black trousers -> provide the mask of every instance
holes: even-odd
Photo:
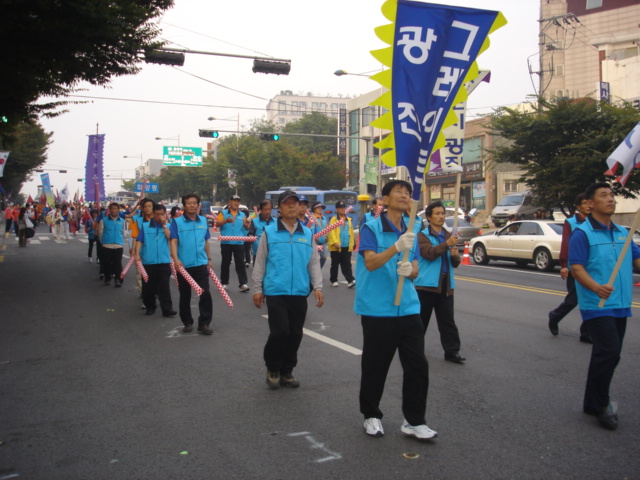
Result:
[[[169,281],[170,283],[171,269],[170,264],[143,264],[148,276],[148,282],[142,282],[142,297],[145,307],[152,310],[156,310],[156,295],[157,297],[163,314],[167,314],[173,310]]]
[[[9,232],[11,231],[12,221],[13,221],[12,218],[9,218],[5,220],[5,233]]]
[[[568,292],[563,301],[557,308],[549,312],[549,319],[559,322],[578,305],[578,299],[576,290],[574,277],[570,274],[567,278],[566,283],[567,292]],[[585,322],[581,322],[580,329],[580,335],[584,337],[590,337],[586,327]]]
[[[417,289],[418,296],[420,300],[421,308],[420,313],[425,335],[429,324],[432,313],[435,309],[435,314],[441,342],[445,357],[453,357],[459,352],[461,344],[460,339],[459,332],[454,319],[454,295],[447,296],[446,292],[440,293],[433,292]],[[448,278],[443,279],[448,282]]]
[[[102,244],[98,238],[96,238],[96,258],[100,265],[99,266],[99,274],[105,274],[105,270],[103,265],[102,263],[102,259],[104,255],[103,252],[103,248]]]
[[[363,349],[361,363],[362,372],[359,399],[361,412],[365,418],[382,418],[383,416],[379,406],[389,368],[397,349],[403,370],[402,409],[406,420],[412,425],[426,424],[425,417],[429,381],[428,364],[424,351],[424,337],[422,323],[419,314],[399,317],[381,317],[361,316],[363,332]]]
[[[244,244],[245,264],[251,264],[251,258],[252,242],[245,242]]]
[[[88,239],[88,257],[91,258],[92,258],[94,244],[96,243],[96,239]]]
[[[229,285],[230,267],[232,256],[235,266],[235,270],[238,276],[239,286],[241,286],[248,283],[245,262],[245,257],[244,244],[237,245],[229,244],[221,244],[221,273],[220,280],[223,285]]]
[[[123,248],[110,249],[102,247],[100,267],[105,276],[105,281],[109,280],[113,277],[119,280],[123,269],[122,264]]]
[[[212,320],[212,313],[213,305],[209,285],[209,274],[207,265],[185,268],[190,275],[204,291],[199,298],[199,309],[198,326],[209,326]],[[192,325],[194,321],[191,311],[190,303],[191,299],[192,288],[182,275],[178,271],[178,284],[180,296],[179,305],[179,313],[181,320],[185,326]]]
[[[333,283],[338,281],[338,267],[340,267],[343,275],[348,283],[352,282],[354,278],[352,271],[351,258],[351,253],[348,247],[342,247],[340,251],[331,251],[330,254],[331,258],[330,275],[330,282]]]
[[[308,306],[306,297],[300,296],[284,295],[280,296],[267,296],[266,300],[270,333],[264,349],[264,358],[266,366],[269,371],[290,374],[297,364],[297,353],[303,337],[303,330]]]
[[[591,358],[589,366],[584,398],[583,407],[585,413],[594,414],[600,413],[610,404],[609,389],[616,367],[619,363],[622,345],[626,330],[627,318],[606,316],[591,319],[583,322],[586,326],[593,342]]]

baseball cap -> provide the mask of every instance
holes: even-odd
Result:
[[[235,195],[231,195],[230,200],[241,200],[241,197],[239,195],[233,194]]]
[[[298,195],[294,192],[290,190],[285,190],[279,195],[278,200],[278,205],[279,205],[288,199],[288,198],[293,197],[298,201],[300,201]]]
[[[309,205],[309,202],[305,195],[299,195],[299,202],[302,203],[307,203],[305,204]]]
[[[335,203],[335,208],[346,208],[346,204],[342,201],[339,201]]]
[[[326,208],[326,207],[323,203],[318,201],[314,203],[311,210],[313,211],[314,210],[318,207]]]

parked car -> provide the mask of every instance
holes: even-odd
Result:
[[[459,214],[458,219],[458,229],[459,237],[458,246],[460,250],[464,250],[465,242],[469,241],[473,238],[482,235],[482,231],[465,220]],[[444,227],[447,231],[452,232],[454,216],[447,216],[445,219],[445,223]],[[418,212],[418,216],[423,220],[425,228],[428,223],[423,210]],[[451,214],[454,211],[451,208]],[[447,209],[447,214],[450,213]]]
[[[536,269],[543,271],[552,271],[558,262],[561,244],[563,223],[559,222],[538,220],[514,222],[491,234],[472,239],[469,246],[473,259],[476,264],[486,265],[490,260],[501,260],[514,261],[519,266],[523,267],[531,263],[535,265]]]
[[[504,196],[492,211],[491,216],[492,221],[496,227],[500,227],[506,224],[510,215],[515,214],[517,220],[533,219],[536,212],[543,209],[533,204],[530,191],[520,191]]]

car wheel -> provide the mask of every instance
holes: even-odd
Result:
[[[552,271],[555,265],[550,253],[546,248],[540,248],[534,252],[533,258],[536,269],[543,271]]]
[[[517,266],[522,268],[527,266],[529,262],[525,260],[520,260],[515,262]]]
[[[476,244],[473,249],[473,259],[476,264],[485,265],[489,263],[489,257],[487,256],[485,247],[481,244]]]

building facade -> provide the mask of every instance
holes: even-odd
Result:
[[[323,113],[331,118],[337,118],[341,108],[346,108],[346,102],[349,97],[341,96],[336,97],[324,96],[317,96],[310,92],[305,95],[301,94],[295,94],[289,90],[284,90],[271,99],[267,105],[267,120],[271,121],[277,126],[282,126],[291,121],[299,120],[303,115],[314,112],[318,112]]]
[[[539,94],[548,99],[560,97],[579,98],[586,97],[601,98],[608,93],[612,102],[627,101],[637,103],[640,97],[640,2],[636,0],[540,0],[540,57],[539,74]],[[608,82],[602,92],[600,82]]]

